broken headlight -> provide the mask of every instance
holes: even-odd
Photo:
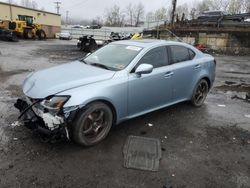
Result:
[[[42,106],[47,109],[52,110],[58,110],[62,108],[65,103],[69,100],[70,96],[51,96],[53,97],[48,97],[44,100],[41,103]]]

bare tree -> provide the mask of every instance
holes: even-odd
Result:
[[[242,5],[242,1],[240,0],[231,0],[228,8],[228,12],[232,14],[236,14],[241,13]]]
[[[95,25],[103,25],[103,19],[102,21],[101,17],[98,16],[92,20],[92,24]]]
[[[134,13],[135,27],[139,27],[138,26],[140,22],[143,18],[144,14],[144,6],[141,2],[137,4],[134,9]]]
[[[133,23],[134,19],[134,8],[131,2],[130,4],[129,2],[128,6],[127,6],[125,11],[128,17],[129,23],[132,27],[133,25],[134,21]]]
[[[185,2],[185,4],[177,6],[176,11],[176,15],[180,16],[179,17],[184,15],[185,18],[186,16],[186,19],[189,14],[189,9],[187,4]]]
[[[146,15],[146,20],[147,22],[151,22],[155,20],[155,14],[152,12],[148,12]]]
[[[198,13],[202,13],[201,12],[210,10],[209,1],[204,0],[199,3],[197,5],[196,9]]]
[[[163,7],[161,8],[156,10],[155,13],[154,18],[155,16],[155,20],[162,20],[166,21],[167,19],[167,9]]]
[[[21,5],[25,7],[36,9],[38,8],[38,6],[35,0],[21,0]]]
[[[105,14],[106,20],[106,25],[111,26],[122,26],[124,24],[125,16],[121,11],[119,6],[115,5],[109,9],[106,9],[106,16]]]

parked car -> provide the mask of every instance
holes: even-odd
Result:
[[[100,29],[102,26],[98,24],[96,25],[94,25],[86,26],[86,29]]]
[[[217,19],[223,16],[227,15],[229,14],[223,11],[205,11],[203,12],[199,15],[197,19],[200,20],[204,20],[214,18],[216,19],[217,17]]]
[[[76,26],[72,26],[72,28],[82,29],[84,27],[80,25],[74,25]]]
[[[18,40],[17,36],[11,31],[6,29],[1,29],[0,27],[0,40],[6,41],[10,41],[17,42]]]
[[[61,32],[59,35],[59,39],[62,40],[72,40],[72,36],[71,35],[69,32]]]
[[[21,112],[23,117],[26,121],[27,126],[49,136],[64,135],[69,138],[80,144],[89,146],[96,144],[105,138],[110,130],[111,126],[132,118],[178,103],[184,101],[190,101],[194,106],[199,107],[203,104],[206,97],[214,82],[216,62],[212,56],[203,53],[192,46],[184,43],[158,40],[124,40],[111,43],[103,47],[80,60],[36,72],[28,75],[23,84],[23,92],[25,96],[25,100],[18,99],[15,105]]]

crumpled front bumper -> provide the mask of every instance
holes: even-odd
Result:
[[[16,103],[13,105],[19,110],[21,114],[19,117],[23,122],[26,127],[32,130],[40,135],[45,138],[52,139],[56,140],[64,138],[70,139],[69,135],[70,127],[70,123],[72,122],[76,112],[76,110],[69,113],[68,112],[67,118],[63,115],[57,116],[59,115],[53,115],[48,112],[45,112],[37,108],[32,104],[28,103],[27,100],[19,99],[17,99]]]

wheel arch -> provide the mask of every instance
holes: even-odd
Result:
[[[206,80],[208,84],[209,90],[211,89],[211,81],[208,76],[205,76],[200,79],[201,80],[203,79]]]
[[[97,99],[92,101],[91,101],[87,103],[87,104],[83,106],[83,108],[93,103],[97,102],[101,102],[107,105],[111,109],[113,116],[113,125],[116,124],[117,120],[117,112],[115,107],[112,103],[112,102],[109,101],[104,99]]]

